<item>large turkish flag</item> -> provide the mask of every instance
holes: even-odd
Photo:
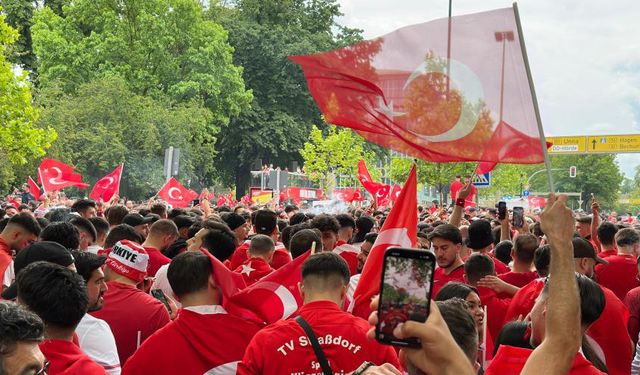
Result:
[[[57,191],[69,186],[75,186],[81,188],[87,188],[89,185],[82,183],[82,175],[74,172],[75,168],[73,166],[66,164],[54,159],[44,159],[41,163],[38,169],[38,181],[42,184],[44,191]]]
[[[113,196],[119,192],[120,184],[122,176],[123,169],[123,165],[121,164],[113,171],[101,179],[97,181],[89,195],[90,198],[97,201],[102,198],[104,202],[110,201]]]
[[[195,191],[186,188],[182,185],[173,177],[171,177],[160,190],[157,195],[168,203],[174,207],[181,208],[187,207],[198,195]]]

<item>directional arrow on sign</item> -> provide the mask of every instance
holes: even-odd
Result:
[[[593,150],[597,149],[596,148],[596,145],[597,143],[595,139],[593,139],[592,142]]]

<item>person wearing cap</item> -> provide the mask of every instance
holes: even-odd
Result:
[[[476,220],[470,223],[468,231],[468,236],[467,247],[471,249],[474,253],[478,253],[488,255],[493,260],[496,273],[498,275],[509,272],[509,268],[493,256],[491,252],[493,248],[493,237],[491,225],[489,221],[482,219]]]
[[[87,251],[97,240],[97,232],[95,228],[91,222],[87,219],[83,217],[78,216],[70,219],[69,223],[73,225],[78,229],[79,235],[79,244],[78,249],[82,251]]]
[[[44,323],[45,328],[44,332],[45,340],[39,344],[39,348],[50,363],[48,370],[49,374],[63,374],[106,375],[105,369],[93,361],[73,342],[75,329],[87,311],[88,305],[88,299],[84,281],[77,273],[60,265],[44,261],[39,261],[30,264],[17,274],[17,293],[19,304],[38,315]]]
[[[237,363],[241,360],[247,346],[259,327],[253,323],[228,314],[222,306],[222,297],[214,281],[212,263],[208,256],[198,251],[189,251],[176,256],[168,267],[168,280],[183,308],[177,318],[163,329],[147,339],[127,362],[123,369],[123,375],[170,374],[235,374]]]
[[[17,253],[33,242],[35,242],[40,234],[40,227],[35,218],[31,215],[27,213],[21,213],[13,216],[7,223],[7,224],[0,234],[0,280],[4,277],[6,271],[10,266],[13,259],[14,253]]]
[[[237,238],[239,243],[243,243],[247,237],[250,230],[250,226],[244,217],[238,214],[234,213],[230,213],[227,215],[223,216],[223,219],[228,226],[233,231]]]
[[[125,364],[127,360],[144,341],[155,332],[170,322],[170,316],[163,304],[138,288],[143,282],[146,276],[149,259],[148,254],[142,246],[132,241],[124,240],[115,244],[109,253],[105,264],[104,271],[108,289],[104,295],[104,304],[102,309],[91,313],[95,317],[106,321],[111,328],[115,338],[121,366]]]
[[[123,217],[122,223],[132,226],[140,236],[144,239],[148,236],[149,230],[149,224],[154,221],[154,217],[144,217],[138,213],[130,213]]]
[[[111,375],[120,375],[121,369],[115,339],[109,325],[103,320],[94,317],[90,314],[86,313],[75,330],[80,348],[95,362],[104,368],[107,373]],[[106,261],[106,257],[87,252],[75,251],[73,254],[77,272],[85,280],[88,299],[88,312],[98,311],[102,308],[104,299],[104,294],[107,290],[107,288],[102,267]]]
[[[146,239],[142,245],[149,256],[149,264],[147,270],[147,274],[150,276],[155,276],[160,267],[171,262],[171,259],[164,255],[165,250],[179,237],[178,230],[173,221],[166,219],[161,219],[152,224],[149,229],[149,233]]]
[[[15,274],[17,275],[30,264],[40,261],[44,261],[60,265],[69,269],[75,271],[74,259],[70,251],[58,243],[49,241],[41,241],[29,245],[19,252],[14,261]],[[14,300],[17,296],[17,283],[13,282],[10,286],[4,289],[1,295],[4,300]]]

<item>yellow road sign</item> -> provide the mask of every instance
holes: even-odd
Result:
[[[552,143],[552,146],[548,149],[549,154],[566,154],[587,153],[587,136],[570,136],[568,137],[546,137],[547,142]]]
[[[607,136],[588,136],[588,153],[631,153],[640,152],[640,135],[609,135]]]

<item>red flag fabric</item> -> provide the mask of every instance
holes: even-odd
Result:
[[[352,197],[352,201],[361,202],[364,200],[364,197],[360,189],[355,189],[355,190]]]
[[[194,191],[186,188],[182,185],[173,177],[171,177],[160,190],[157,195],[168,203],[174,207],[181,208],[187,207],[199,194]]]
[[[226,204],[227,203],[227,199],[222,195],[219,195],[218,199],[217,200],[216,206],[219,207],[220,207]]]
[[[400,194],[402,189],[398,184],[394,184],[393,188],[389,196],[390,201],[395,203],[399,197]]]
[[[29,190],[31,195],[37,200],[41,197],[42,193],[40,188],[34,180],[29,176],[28,179]]]
[[[289,58],[302,67],[311,93],[327,122],[352,129],[369,141],[411,156],[436,162],[479,161],[502,162],[502,153],[484,155],[485,150],[494,142],[493,136],[502,120],[528,137],[540,138],[525,62],[513,7],[460,16],[451,18],[451,55],[447,60],[448,17],[403,28],[378,38],[336,50],[312,55],[293,56]],[[517,153],[504,156],[511,163],[540,164],[544,159],[541,145],[537,143],[525,154]],[[509,143],[510,139],[501,138],[499,144]]]
[[[258,282],[235,294],[227,300],[224,306],[230,314],[241,317],[260,323],[270,324],[289,317],[302,305],[303,301],[298,289],[298,284],[301,280],[301,270],[304,262],[310,254],[310,250],[263,278]]]
[[[44,191],[57,191],[69,186],[75,186],[81,188],[87,188],[89,185],[82,183],[82,175],[74,172],[75,167],[66,164],[54,159],[44,159],[41,163],[38,170],[38,180],[42,185]]]
[[[374,198],[378,207],[382,207],[387,206],[389,202],[390,187],[391,186],[379,183],[373,181],[365,164],[364,160],[359,160],[358,165],[358,178],[364,187]]]
[[[101,179],[97,181],[89,195],[89,197],[95,201],[98,201],[101,197],[104,202],[109,202],[114,195],[119,193],[120,184],[122,176],[123,169],[123,165],[121,163],[117,168],[107,175]]]
[[[244,289],[247,286],[241,274],[234,272],[224,265],[221,261],[211,254],[208,250],[201,248],[202,252],[209,257],[213,270],[213,276],[215,284],[220,290],[225,300]]]
[[[414,165],[396,203],[384,223],[366,261],[354,293],[352,305],[352,311],[354,315],[367,319],[371,311],[369,305],[371,300],[379,291],[380,282],[384,252],[391,246],[398,246],[407,248],[415,247],[417,236],[417,186],[416,169]]]

